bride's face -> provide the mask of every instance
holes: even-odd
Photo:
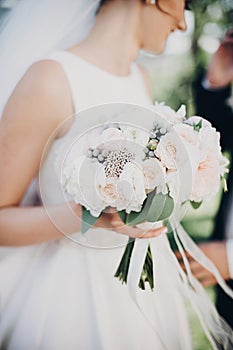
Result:
[[[170,33],[177,29],[185,31],[186,27],[186,24],[184,16],[184,12],[186,1],[184,0],[157,0],[154,5],[149,5],[150,1],[148,0],[143,7],[142,12],[142,48],[155,53],[159,53],[163,51],[166,40]]]

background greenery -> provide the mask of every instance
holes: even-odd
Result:
[[[211,56],[217,48],[219,41],[224,34],[233,24],[233,0],[194,0],[191,6],[193,17],[193,30],[191,29],[189,34],[182,38],[176,37],[178,47],[181,40],[186,43],[186,48],[172,50],[175,52],[153,57],[143,55],[139,56],[139,62],[143,64],[149,73],[153,89],[153,95],[155,100],[160,101],[164,101],[172,107],[176,109],[182,104],[186,105],[188,110],[188,114],[193,114],[195,111],[192,94],[192,83],[199,70],[205,68],[209,61]],[[219,193],[215,200],[202,206],[197,210],[189,209],[184,219],[183,223],[188,232],[198,241],[208,239],[213,229],[213,218],[216,213],[221,193]],[[211,349],[202,330],[196,317],[189,306],[188,308],[192,330],[195,350],[206,350]],[[0,23],[13,4],[16,0],[0,0]],[[208,292],[214,301],[215,296],[214,289],[209,289]]]

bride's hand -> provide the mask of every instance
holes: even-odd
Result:
[[[107,213],[103,213],[94,226],[97,228],[103,228],[112,230],[115,232],[126,235],[132,238],[150,238],[158,236],[161,234],[165,234],[167,232],[167,228],[164,226],[157,228],[147,230],[143,230],[142,228],[135,226],[129,226],[124,224],[121,219],[117,212],[112,213],[106,212]]]

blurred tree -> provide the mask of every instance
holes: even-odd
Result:
[[[211,45],[207,45],[205,49],[204,44],[209,39],[210,43],[221,39],[224,34],[233,24],[233,0],[194,0],[192,4],[192,9],[194,13],[195,23],[195,27],[192,40],[192,54],[195,60],[195,70],[201,66],[205,65],[210,53],[211,54],[216,50],[211,50]],[[203,35],[206,39],[206,41],[204,39],[202,42]]]
[[[175,85],[171,84],[170,88],[164,90],[164,94],[159,92],[158,94],[160,98],[176,109],[182,104],[186,104],[189,114],[195,113],[192,94],[192,82],[199,73],[204,70],[211,56],[217,49],[220,41],[226,31],[233,26],[233,0],[192,0],[191,9],[194,15],[194,29],[192,37],[191,50],[184,55],[178,57],[180,68],[177,68],[177,75],[174,81]],[[173,62],[176,62],[176,57],[172,57]],[[155,87],[155,97],[157,92]]]

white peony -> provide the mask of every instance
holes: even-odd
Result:
[[[151,191],[157,187],[160,186],[164,187],[165,183],[165,177],[166,173],[165,169],[157,158],[150,158],[145,160],[142,164],[142,169],[145,179],[145,188],[150,191]]]
[[[181,139],[179,136],[172,132],[168,132],[165,136],[161,137],[160,141],[156,149],[155,153],[156,155],[160,160],[163,166],[171,170],[176,170],[184,165],[188,162],[191,162],[189,154],[187,153],[188,145],[186,141]]]
[[[121,210],[125,209],[127,213],[134,211],[140,211],[143,203],[146,197],[146,194],[144,186],[144,176],[141,168],[135,164],[131,163],[127,163],[124,168],[119,178],[117,186],[119,197],[116,206],[117,210]]]
[[[99,138],[99,144],[103,146],[102,147],[110,151],[112,151],[120,148],[122,144],[122,143],[125,139],[123,135],[122,131],[114,127],[110,127],[110,128],[105,129],[102,133]]]
[[[216,159],[215,155],[207,151],[205,158],[199,164],[195,175],[193,188],[192,192],[190,196],[190,200],[197,202],[201,202],[201,201],[209,199],[216,195],[220,187],[220,176],[219,169],[220,171],[219,163]]]
[[[195,176],[193,190],[190,199],[194,201],[199,202],[203,200],[208,200],[212,198],[217,193],[220,188],[220,178],[227,170],[228,160],[222,155],[219,140],[219,133],[212,127],[206,123],[205,127],[202,127],[199,132],[200,140],[200,148],[203,154],[202,158],[198,164],[197,170]]]
[[[180,171],[168,171],[167,174],[166,179],[166,183],[168,187],[170,196],[174,199],[175,203],[179,203],[180,204],[188,200],[189,200],[191,191],[192,191],[193,181],[192,173],[186,168],[182,168],[178,170]]]
[[[97,217],[105,209],[106,205],[104,201],[101,197],[99,193],[99,187],[103,186],[105,182],[105,175],[103,167],[99,163],[92,160],[83,156],[74,161],[64,168],[63,177],[63,184],[65,189],[67,193],[71,195],[75,202],[84,206],[89,210],[92,215]]]
[[[200,137],[199,132],[195,131],[193,127],[192,126],[185,123],[179,123],[181,124],[176,124],[174,127],[174,131],[181,137],[189,143],[198,149],[199,147]]]
[[[138,128],[128,127],[122,127],[124,137],[129,141],[131,141],[140,145],[143,147],[146,147],[148,143],[149,139],[149,133]]]
[[[203,160],[204,154],[205,153],[201,146],[201,135],[199,131],[194,130],[192,126],[185,123],[179,123],[181,124],[176,124],[173,129],[181,140],[183,144],[187,154],[188,159],[189,157],[189,162],[192,169],[193,173],[195,173],[198,167],[198,164]]]
[[[80,188],[79,184],[77,180],[77,174],[79,174],[80,169],[82,165],[82,164],[86,157],[84,156],[80,156],[74,161],[69,161],[67,165],[63,168],[62,173],[61,182],[66,192],[73,197],[81,198]]]
[[[156,112],[162,116],[170,123],[174,125],[174,124],[182,122],[184,120],[186,113],[186,107],[183,105],[180,107],[178,111],[173,110],[170,106],[165,105],[164,102],[158,103],[157,101],[153,107],[153,108]]]
[[[201,120],[202,124],[202,128],[205,127],[212,127],[210,122],[203,118],[199,116],[193,116],[189,117],[186,121],[186,123],[193,126],[193,125],[198,124]]]

